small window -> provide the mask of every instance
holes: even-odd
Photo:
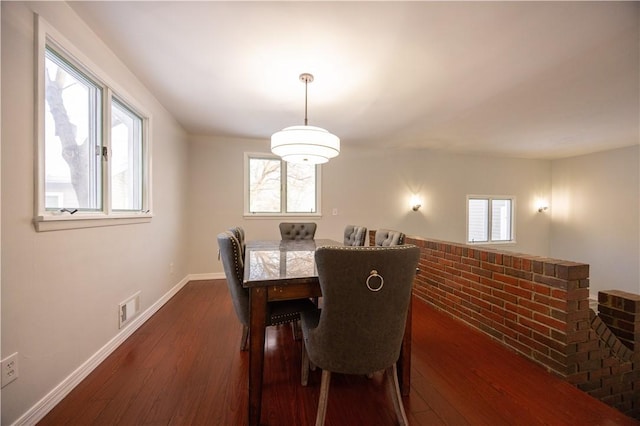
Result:
[[[111,155],[109,160],[111,169],[111,198],[113,210],[136,211],[142,210],[143,179],[142,158],[143,118],[115,98],[112,103],[111,122]]]
[[[514,237],[513,214],[515,201],[514,197],[467,196],[467,242],[472,243],[483,243],[514,242]]]
[[[278,157],[265,154],[245,154],[245,214],[255,216],[306,216],[319,214],[319,170],[319,166],[308,164],[287,163]]]
[[[34,221],[37,231],[144,222],[149,222],[151,206],[149,139],[150,118],[121,90],[77,49],[39,17],[37,26],[38,48],[38,63],[36,74],[39,107],[37,111],[38,133],[37,191],[35,203],[36,217]]]

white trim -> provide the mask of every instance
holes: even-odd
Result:
[[[466,203],[465,207],[466,211],[466,240],[465,244],[472,245],[486,246],[501,245],[514,245],[517,243],[516,238],[516,196],[496,195],[484,195],[468,194],[466,197]],[[488,219],[488,241],[469,241],[469,199],[478,199],[487,200],[489,212]],[[511,240],[491,240],[492,202],[494,200],[511,200]]]
[[[152,140],[152,115],[137,100],[121,87],[72,43],[44,19],[35,12],[34,16],[35,24],[34,48],[35,56],[35,91],[34,110],[36,121],[34,132],[36,154],[34,160],[35,173],[34,224],[37,231],[46,231],[142,223],[150,222],[152,217],[152,154],[151,150]],[[103,146],[111,153],[111,103],[115,99],[136,114],[142,119],[142,211],[114,212],[111,207],[111,167],[103,157],[102,162],[102,182],[100,186],[102,206],[96,213],[80,212],[76,215],[62,219],[59,211],[47,210],[45,202],[45,105],[45,52],[48,45],[53,46],[56,53],[75,66],[103,90],[102,103],[101,126]]]
[[[187,275],[163,296],[135,319],[79,367],[74,371],[39,401],[35,404],[13,423],[13,425],[33,425],[40,421],[51,410],[114,351],[141,326],[188,283],[192,279],[192,275]]]
[[[80,215],[73,217],[68,215],[60,216],[39,216],[34,219],[34,224],[36,231],[40,232],[73,229],[133,224],[148,223],[152,221],[152,214],[141,214],[136,215],[108,216],[102,214],[90,215]]]
[[[224,272],[218,272],[214,273],[191,274],[189,276],[189,280],[192,281],[208,280],[219,279],[225,279],[225,275]]]
[[[286,179],[286,162],[278,156],[271,153],[255,152],[244,152],[243,159],[243,218],[263,219],[268,218],[285,218],[290,219],[298,217],[301,218],[322,218],[322,164],[315,164],[316,192],[316,211],[311,213],[297,212],[286,212],[282,211],[285,207],[286,194],[282,193],[283,184],[281,183],[281,212],[249,212],[249,162],[250,158],[258,158],[279,160],[282,166],[281,170],[282,174],[281,179],[283,183]]]

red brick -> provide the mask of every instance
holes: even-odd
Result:
[[[520,299],[519,304],[532,310],[541,313],[545,315],[549,315],[550,314],[550,310],[549,306],[548,306],[528,300]]]
[[[496,272],[500,273],[504,273],[505,267],[501,265],[497,265],[493,263],[488,262],[484,262],[481,264],[481,268],[486,271]]]
[[[493,279],[513,286],[517,286],[519,282],[517,278],[499,273],[494,273],[493,275]]]
[[[493,296],[487,294],[483,294],[482,299],[485,300],[491,304],[503,307],[505,302],[503,300]]]
[[[499,289],[501,289],[504,287],[504,283],[497,281],[493,279],[487,278],[482,277],[480,282],[488,287]]]
[[[506,319],[505,321],[505,325],[507,326],[518,333],[528,337],[531,337],[533,332],[532,329],[523,325],[518,323],[517,320]]]
[[[533,319],[542,323],[548,326],[557,330],[564,331],[566,328],[566,323],[562,322],[563,321],[556,320],[545,315],[542,315],[534,312],[534,316]]]
[[[552,276],[534,274],[533,277],[534,282],[540,283],[557,288],[566,289],[567,283],[565,280],[559,279]]]
[[[543,267],[543,271],[544,275],[550,276],[554,276],[555,278],[555,264],[550,262],[544,262]]]
[[[558,299],[565,300],[567,300],[567,293],[566,289],[562,289],[550,288],[551,293],[551,297]]]
[[[589,264],[584,264],[572,262],[562,262],[556,265],[556,277],[567,280],[579,280],[584,279],[589,277]]]
[[[546,325],[540,323],[529,319],[528,318],[520,317],[518,321],[519,324],[541,334],[550,335],[550,328]]]
[[[550,338],[548,334],[533,333],[532,338],[537,341],[543,344],[547,347],[555,351],[562,352],[564,351],[565,345]],[[563,355],[564,361],[566,361],[566,356]]]
[[[506,292],[514,295],[521,298],[531,300],[532,298],[533,293],[530,291],[521,287],[507,286],[505,286],[504,291]]]
[[[468,280],[473,281],[479,282],[480,280],[480,276],[470,273],[463,271],[460,276]]]
[[[545,285],[543,285],[532,283],[533,289],[536,293],[550,296],[553,290],[549,287]]]
[[[507,345],[528,358],[532,359],[533,350],[528,345],[524,344],[517,340],[513,339],[508,336],[505,336],[504,341]]]
[[[472,273],[486,278],[492,278],[493,273],[490,271],[480,268],[473,267],[472,269]]]
[[[533,260],[532,263],[532,272],[536,273],[537,274],[542,274],[544,271],[544,264],[542,261],[538,260]]]

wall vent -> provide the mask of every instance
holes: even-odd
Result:
[[[128,324],[131,320],[137,316],[140,310],[140,291],[124,301],[119,304],[118,314],[119,322],[119,328],[121,328]]]

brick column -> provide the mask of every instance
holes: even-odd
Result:
[[[640,347],[640,295],[625,292],[618,290],[600,291],[598,296],[599,308],[599,315],[602,320],[618,338],[622,342],[630,349],[637,352]]]

